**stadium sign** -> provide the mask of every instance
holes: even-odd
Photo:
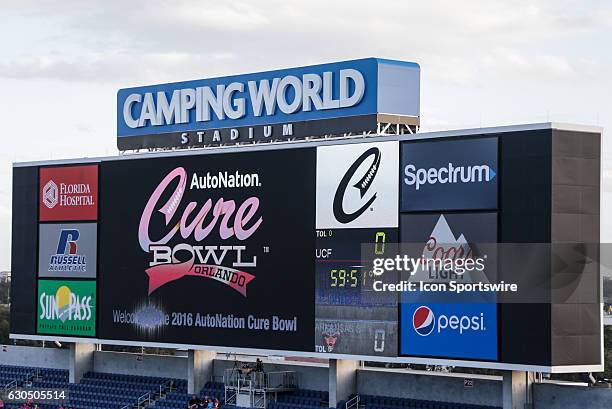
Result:
[[[393,116],[402,123],[417,125],[419,116],[420,68],[414,63],[369,58],[358,60],[217,78],[122,89],[117,94],[117,145],[120,150],[148,148],[186,147],[228,143],[255,142],[352,133],[375,132],[380,121],[379,115]]]
[[[547,124],[414,135],[381,136],[374,140],[322,140],[304,144],[248,146],[91,159],[19,164],[13,166],[11,338],[49,340],[174,348],[210,348],[228,352],[469,366],[546,371],[601,371],[602,365],[600,328],[599,267],[583,239],[599,244],[598,211],[567,194],[567,182],[594,194],[599,192],[600,130],[556,129]],[[425,284],[419,292],[377,291],[376,279],[384,286],[401,282],[402,272],[393,270],[378,278],[369,267],[370,259],[394,259],[400,241],[403,255],[447,259],[458,252],[487,259],[484,269],[468,274],[454,270],[431,269],[415,271],[413,278]],[[440,293],[426,289],[454,282],[461,284],[515,283],[522,293]],[[580,224],[580,229],[566,229],[554,209],[568,209],[595,221]],[[550,249],[549,242],[572,239],[585,257]],[[560,289],[572,289],[581,287],[581,304],[559,298]],[[567,175],[576,159],[584,160],[583,178],[576,180]],[[594,318],[578,330],[568,317],[579,314]],[[532,256],[533,243],[543,243],[542,255]],[[553,259],[575,262],[575,273]]]

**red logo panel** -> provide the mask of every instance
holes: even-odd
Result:
[[[89,165],[87,166],[75,166],[48,168],[40,168],[39,217],[40,221],[97,220],[98,196],[98,165]]]

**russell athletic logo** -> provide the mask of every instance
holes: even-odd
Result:
[[[58,188],[53,180],[49,180],[43,188],[42,197],[43,195],[43,202],[46,207],[50,209],[54,208],[58,203]]]
[[[79,230],[73,229],[62,229],[60,233],[56,254],[51,256],[49,262],[49,272],[85,272],[87,267],[86,260],[86,256],[82,255],[78,255],[78,247],[77,243],[80,234]]]
[[[405,166],[404,171],[405,176],[404,181],[407,186],[414,186],[417,191],[423,186],[427,185],[446,184],[469,183],[486,183],[494,180],[496,176],[496,171],[486,164],[466,166],[456,166],[450,161],[447,166],[438,168],[434,167],[430,168],[418,168],[413,164],[409,164]]]
[[[368,158],[373,157],[374,161],[367,171],[353,187],[359,190],[360,197],[363,199],[370,188],[380,166],[381,156],[380,150],[376,147],[372,147],[359,156],[346,172],[340,182],[334,196],[333,205],[333,213],[336,219],[341,223],[346,224],[352,222],[366,211],[372,204],[376,200],[377,196],[376,192],[368,199],[364,203],[359,209],[350,213],[346,212],[343,207],[343,200],[350,181],[358,169]]]
[[[429,336],[434,330],[439,334],[445,331],[452,331],[461,335],[470,332],[482,332],[486,331],[484,320],[484,313],[473,315],[464,315],[460,316],[456,315],[448,315],[440,314],[437,318],[432,310],[426,306],[420,306],[414,311],[413,318],[413,327],[416,333],[421,336]]]

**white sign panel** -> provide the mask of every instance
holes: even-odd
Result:
[[[388,142],[318,147],[317,155],[316,229],[342,228],[369,228],[398,227],[399,173],[399,142]]]

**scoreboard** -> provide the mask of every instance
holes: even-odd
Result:
[[[18,339],[41,339],[174,347],[205,348],[226,351],[504,368],[526,368],[541,371],[581,371],[602,368],[600,306],[598,253],[589,250],[599,242],[599,207],[599,188],[600,132],[592,129],[562,128],[544,125],[342,140],[247,146],[68,161],[16,164],[13,169],[13,208],[11,337]],[[397,270],[375,275],[371,260],[393,258],[404,245],[415,258],[461,250],[465,255],[486,256],[490,269],[481,276],[459,277],[453,272],[429,272],[406,279],[438,284],[453,280],[515,283],[537,297],[498,295],[440,299],[436,294],[375,290],[374,282],[393,285],[405,279]],[[559,243],[581,244],[590,261],[563,269]],[[511,243],[532,249],[542,244],[549,250],[524,260],[504,250]],[[568,317],[587,317],[578,328]]]

